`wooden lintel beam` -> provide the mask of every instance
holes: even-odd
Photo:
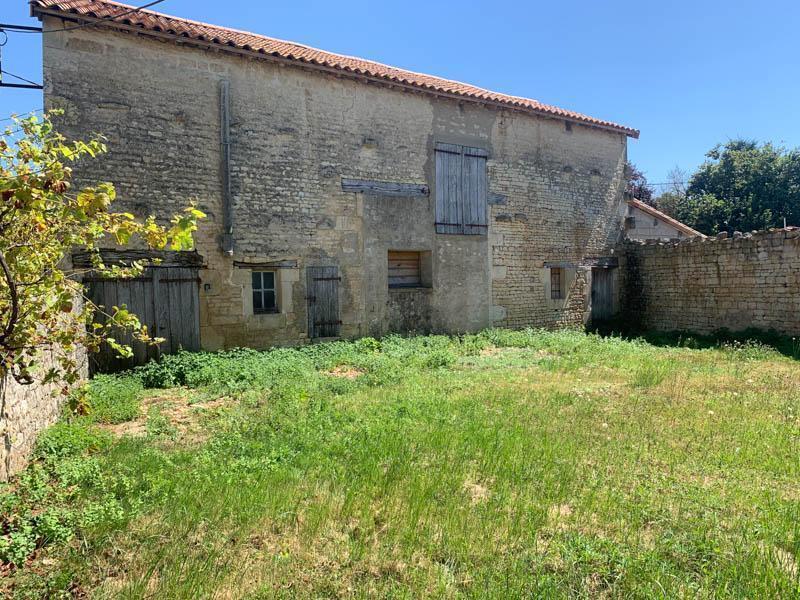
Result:
[[[202,267],[204,258],[195,251],[161,251],[138,249],[101,249],[99,253],[105,265],[121,265],[126,266],[135,261],[141,262],[148,266],[153,266],[152,261],[158,261],[157,267]],[[92,268],[92,252],[80,251],[72,254],[73,267],[81,268]]]
[[[298,260],[278,260],[276,261],[255,262],[243,261],[234,261],[234,266],[238,268],[261,269],[259,268],[267,269],[298,268]]]
[[[371,180],[345,178],[341,179],[342,190],[346,192],[363,193],[368,193],[387,196],[410,197],[421,197],[428,196],[430,192],[429,187],[425,184],[394,182]]]

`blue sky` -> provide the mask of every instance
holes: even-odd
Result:
[[[167,0],[154,9],[171,14],[260,33],[470,83],[498,91],[528,97],[641,129],[641,139],[629,141],[629,156],[654,183],[663,182],[674,165],[692,171],[715,144],[739,136],[780,143],[790,147],[800,146],[800,3],[788,0],[668,2],[664,1],[500,2],[409,0],[402,2],[349,1],[263,2],[252,0]],[[2,49],[3,70],[41,81],[41,36],[9,33],[9,41]],[[0,88],[0,116],[41,107],[41,92]],[[34,25],[25,0],[2,0],[0,22]]]

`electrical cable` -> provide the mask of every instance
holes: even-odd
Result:
[[[78,25],[57,29],[34,31],[27,29],[16,28],[12,25],[4,25],[2,29],[15,33],[54,33],[71,31],[94,25],[100,24],[105,21],[111,22],[128,15],[153,6],[166,0],[155,0],[151,2],[131,9],[109,18],[105,18],[92,22],[88,22]]]

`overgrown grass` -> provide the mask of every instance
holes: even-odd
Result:
[[[88,594],[95,597],[535,597],[798,597],[800,400],[797,363],[760,343],[738,343],[701,348],[669,347],[567,331],[556,332],[491,330],[471,336],[367,339],[264,352],[241,350],[210,354],[179,354],[117,378],[95,380],[93,386],[123,400],[85,416],[67,418],[40,437],[37,461],[0,494],[0,557],[6,564],[0,591],[14,598]]]
[[[140,415],[140,399],[143,386],[140,378],[136,377],[108,375],[98,375],[90,381],[86,388],[87,401],[88,405],[87,416],[90,421],[98,423],[115,424],[132,420]]]

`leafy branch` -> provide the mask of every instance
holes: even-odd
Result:
[[[55,130],[49,115],[17,119],[13,133],[22,132],[22,136],[12,137],[7,133],[0,141],[0,377],[9,374],[22,384],[37,381],[63,381],[65,394],[69,385],[80,378],[76,352],[79,347],[96,352],[104,341],[121,354],[129,356],[132,349],[113,338],[120,329],[147,343],[157,343],[137,317],[124,306],[113,307],[108,311],[85,296],[81,278],[87,271],[70,268],[69,257],[74,250],[88,251],[94,276],[120,278],[135,277],[151,263],[140,261],[127,265],[105,265],[100,252],[101,244],[123,246],[134,243],[153,249],[187,250],[193,248],[193,234],[204,214],[191,204],[166,225],[160,225],[153,216],[141,220],[126,212],[113,212],[111,208],[117,196],[113,184],[104,181],[72,192],[72,169],[68,163],[95,158],[107,150],[101,138],[84,141],[68,141]],[[52,348],[57,356],[56,364],[43,375],[37,372],[42,348]],[[97,322],[98,315],[105,317],[102,323]]]

